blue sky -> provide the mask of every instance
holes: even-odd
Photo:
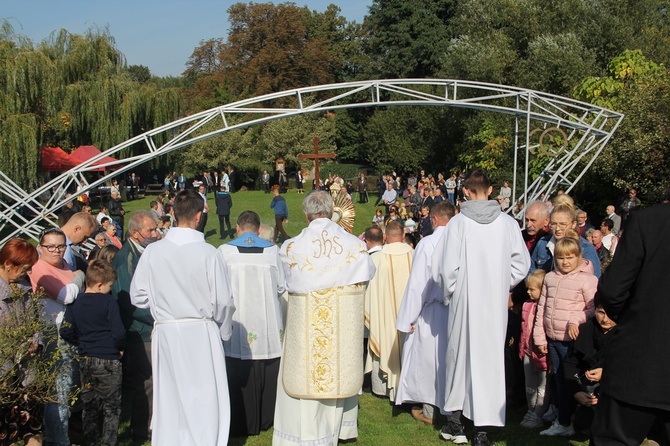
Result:
[[[144,65],[149,67],[152,74],[160,76],[178,76],[184,71],[187,60],[201,40],[227,36],[228,18],[226,10],[237,1],[221,0],[134,0],[86,0],[1,0],[0,18],[7,19],[17,33],[24,34],[35,43],[39,43],[54,31],[63,28],[72,33],[82,33],[90,27],[108,27],[120,51],[125,54],[128,65]],[[341,9],[341,13],[347,20],[362,22],[373,0],[304,0],[295,2],[298,6],[307,5],[311,10],[324,11],[329,4],[336,3]]]

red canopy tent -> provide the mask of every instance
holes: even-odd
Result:
[[[81,163],[77,159],[73,158],[59,147],[43,147],[41,150],[41,167],[42,171],[63,171],[68,170],[80,164]]]
[[[84,162],[101,153],[99,149],[91,145],[86,146],[80,146],[69,155],[80,163]],[[119,161],[115,158],[106,156],[101,159],[95,162],[94,165],[104,164]],[[119,167],[118,163],[117,165],[105,167],[101,167],[92,171],[95,171],[115,170]]]

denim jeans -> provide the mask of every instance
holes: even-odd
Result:
[[[83,357],[80,361],[81,387],[81,398],[83,406],[83,416],[82,414],[84,436],[87,444],[92,445],[116,445],[121,408],[121,392],[122,370],[121,362],[117,359],[113,360],[90,357]]]
[[[47,403],[44,407],[44,430],[45,436],[44,441],[45,445],[54,446],[71,446],[68,433],[69,425],[69,398],[71,391],[73,382],[72,369],[72,358],[71,354],[73,347],[67,344],[63,341],[59,340],[61,357],[56,364],[57,373],[56,382],[56,396],[59,403]]]
[[[555,400],[558,411],[558,419],[560,424],[564,426],[569,426],[571,422],[573,406],[571,403],[572,398],[569,394],[565,377],[563,364],[569,348],[573,341],[557,341],[552,339],[548,339],[548,348],[554,372],[554,379],[556,391],[555,396]]]

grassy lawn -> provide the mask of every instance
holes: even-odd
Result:
[[[359,403],[359,437],[355,444],[375,446],[433,445],[441,443],[439,436],[439,426],[428,426],[414,420],[409,413],[409,406],[392,407],[388,400],[375,397],[369,393],[363,393]],[[541,437],[538,432],[542,429],[528,430],[520,427],[519,423],[525,413],[525,408],[517,410],[508,410],[507,427],[492,432],[492,439],[499,445],[540,445],[546,446],[561,445],[587,445],[587,438],[576,436],[574,440],[563,438]],[[260,191],[232,193],[233,203],[231,222],[233,226],[238,214],[245,210],[253,210],[260,215],[262,223],[274,226],[274,214],[269,205],[273,196]],[[284,226],[289,235],[294,236],[308,225],[300,206],[304,197],[292,191],[284,195],[289,209],[289,223]],[[356,203],[358,196],[354,194],[356,217],[353,233],[357,235],[363,232],[371,223],[375,209],[373,205],[377,194],[370,194],[371,203],[363,204]],[[218,219],[216,215],[213,194],[209,194],[208,199],[211,210],[206,229],[206,240],[214,246],[218,246],[229,239],[223,241],[219,239],[218,228]],[[272,444],[272,430],[258,436],[232,438],[229,444],[235,446],[263,446]],[[149,202],[155,198],[151,196],[123,204],[129,215],[133,211],[141,209],[149,209]],[[131,445],[127,417],[121,426],[119,442],[122,446]],[[471,424],[466,430],[469,440],[472,436]]]
[[[260,191],[244,191],[231,194],[233,202],[233,207],[231,211],[231,225],[234,230],[237,215],[246,210],[251,210],[258,213],[262,223],[275,227],[274,213],[270,206],[273,196]],[[284,223],[284,228],[290,236],[295,236],[308,225],[302,209],[302,201],[305,195],[297,194],[294,190],[288,193],[282,195],[286,200],[289,212],[288,223]],[[356,216],[353,233],[358,236],[371,224],[375,209],[373,205],[377,194],[370,195],[371,203],[363,204],[357,204],[358,194],[354,193],[354,204],[356,212]],[[208,200],[210,211],[205,233],[207,242],[217,247],[231,239],[219,240],[219,227],[214,200],[214,193],[209,193]],[[155,199],[155,196],[148,196],[141,199],[122,203],[127,213],[124,221],[127,222],[132,212],[138,210],[148,210],[150,201]],[[95,206],[99,203],[95,202],[93,211],[97,213]]]

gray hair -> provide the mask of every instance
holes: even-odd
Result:
[[[305,198],[302,205],[303,210],[307,216],[308,222],[318,218],[332,218],[333,212],[333,201],[331,196],[328,192],[322,191],[311,191]]]
[[[532,209],[537,208],[538,214],[539,212],[539,217],[540,219],[549,217],[549,213],[548,210],[547,205],[544,201],[535,200],[528,204],[526,208],[526,213]]]
[[[139,231],[142,227],[145,219],[148,218],[155,222],[153,215],[148,211],[144,210],[140,210],[135,212],[130,219],[128,225],[127,232],[130,233],[130,231],[135,230]]]
[[[274,228],[268,225],[261,224],[259,230],[259,237],[267,241],[272,242],[273,242],[274,238]]]

